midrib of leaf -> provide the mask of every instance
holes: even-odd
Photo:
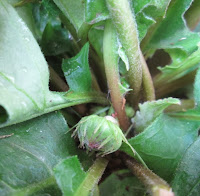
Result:
[[[30,195],[30,194],[40,190],[43,188],[47,187],[51,185],[55,185],[56,183],[56,181],[52,173],[52,169],[43,161],[36,155],[20,146],[16,144],[8,142],[7,140],[3,141],[5,142],[11,146],[26,153],[30,155],[34,158],[38,160],[38,161],[42,163],[49,173],[50,177],[45,179],[46,180],[41,181],[37,183],[34,183],[25,187],[26,188],[16,189],[14,188],[8,184],[3,180],[1,179],[0,181],[12,190],[12,192],[13,192],[11,196],[19,196]]]
[[[28,186],[24,188],[18,189],[13,189],[12,187],[13,193],[11,193],[11,196],[20,196],[29,195],[42,189],[43,188],[45,188],[51,185],[55,185],[56,183],[56,181],[54,177],[52,175],[51,177],[44,179],[46,180],[41,181],[38,183],[33,184]]]
[[[30,155],[36,159],[40,162],[44,164],[45,167],[48,171],[50,175],[52,175],[52,171],[50,167],[36,155],[29,151],[23,148],[23,147],[13,143],[8,142],[8,140],[3,141],[5,142],[11,146],[18,149],[19,150],[20,150]]]
[[[14,191],[15,189],[4,181],[4,180],[1,179],[0,182],[1,182],[5,185],[10,189]]]
[[[170,113],[169,115],[176,118],[181,119],[185,119],[195,121],[200,121],[200,115],[192,114],[186,114],[188,113],[184,114],[184,112],[180,112],[182,113]]]
[[[28,115],[23,118],[23,119],[9,122],[5,124],[7,125],[6,126],[17,123],[23,122],[27,120],[31,119],[50,112],[62,109],[68,107],[84,103],[91,103],[89,102],[97,103],[101,104],[106,105],[108,104],[108,100],[101,94],[93,92],[92,93],[82,94],[83,93],[77,94],[74,93],[70,95],[71,94],[64,95],[61,92],[60,94],[64,100],[62,100],[62,103],[60,102],[53,106],[48,106],[42,110],[36,113],[31,114],[33,115]],[[5,126],[3,123],[2,126],[0,124],[0,128]],[[77,98],[80,97],[79,99]],[[59,94],[58,92],[57,94]],[[73,97],[74,96],[76,97]]]
[[[4,75],[1,71],[0,74],[3,78],[11,83],[16,89],[22,93],[29,99],[30,99],[34,106],[37,106],[35,107],[39,110],[42,108],[39,108],[36,102],[23,90],[15,85],[9,78],[5,76],[5,73]]]
[[[188,196],[190,196],[195,188],[195,187],[199,185],[197,184],[200,184],[200,178],[198,182],[197,180],[197,183],[193,186],[189,192]]]

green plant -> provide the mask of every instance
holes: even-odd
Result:
[[[198,195],[200,190],[199,182],[200,176],[199,168],[200,158],[199,150],[200,106],[200,72],[199,68],[200,56],[199,14],[200,4],[199,0],[162,0],[158,1],[150,0],[143,1],[137,0],[46,0],[36,1],[1,0],[0,5],[0,161],[0,195],[4,196],[64,195],[68,196],[109,195],[171,195],[183,196],[188,195]],[[98,153],[89,156],[84,149],[77,148],[79,141],[71,137],[70,127],[78,126],[76,130],[82,146],[86,146],[87,150],[100,150],[99,154],[111,154],[101,157]],[[118,120],[119,126],[104,119],[107,114]],[[102,148],[96,149],[97,143],[88,146],[87,140],[94,139]],[[108,124],[111,128],[103,134],[103,130]],[[119,141],[112,140],[116,132]],[[96,130],[100,134],[95,136]],[[137,153],[133,153],[133,148]]]

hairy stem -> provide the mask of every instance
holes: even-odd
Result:
[[[120,126],[123,130],[127,130],[129,126],[129,122],[125,112],[125,108],[123,104],[123,96],[120,92],[119,83],[120,85],[120,79],[118,67],[118,57],[119,59],[117,52],[118,47],[117,40],[117,33],[116,35],[115,29],[111,21],[107,21],[105,26],[103,44],[103,52],[105,68],[108,85],[110,91],[112,103],[114,109],[117,114],[117,117],[119,121]]]
[[[174,196],[174,194],[171,189],[169,185],[165,181],[150,170],[146,168],[135,160],[124,154],[123,155],[123,161],[124,161],[126,165],[131,171],[147,188],[151,194],[151,195],[156,196],[164,196],[162,195],[169,196]]]
[[[73,195],[76,196],[88,196],[89,190],[93,190],[95,187],[95,186],[99,181],[99,180],[103,174],[104,171],[107,166],[108,162],[109,161],[105,158],[100,157],[99,159],[98,157],[87,173],[87,175],[86,177],[75,194]]]
[[[135,20],[134,15],[131,10],[130,4],[128,0],[106,0],[109,11],[114,24],[117,30],[118,34],[118,36],[127,56],[129,62],[130,68],[128,72],[128,81],[133,91],[131,91],[131,104],[135,106],[137,105],[138,100],[142,82],[142,73],[141,52],[140,50],[138,37],[137,26]]]
[[[145,60],[142,54],[142,68],[143,78],[143,82],[144,94],[146,101],[151,101],[155,100],[155,91],[152,78],[147,65]]]

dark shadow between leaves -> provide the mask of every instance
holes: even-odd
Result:
[[[0,105],[0,124],[1,124],[5,123],[8,119],[8,114],[6,110],[3,106]]]

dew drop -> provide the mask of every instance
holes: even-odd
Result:
[[[30,41],[29,38],[25,37],[25,41],[29,42]]]
[[[22,71],[26,73],[28,72],[26,68],[23,68]]]

